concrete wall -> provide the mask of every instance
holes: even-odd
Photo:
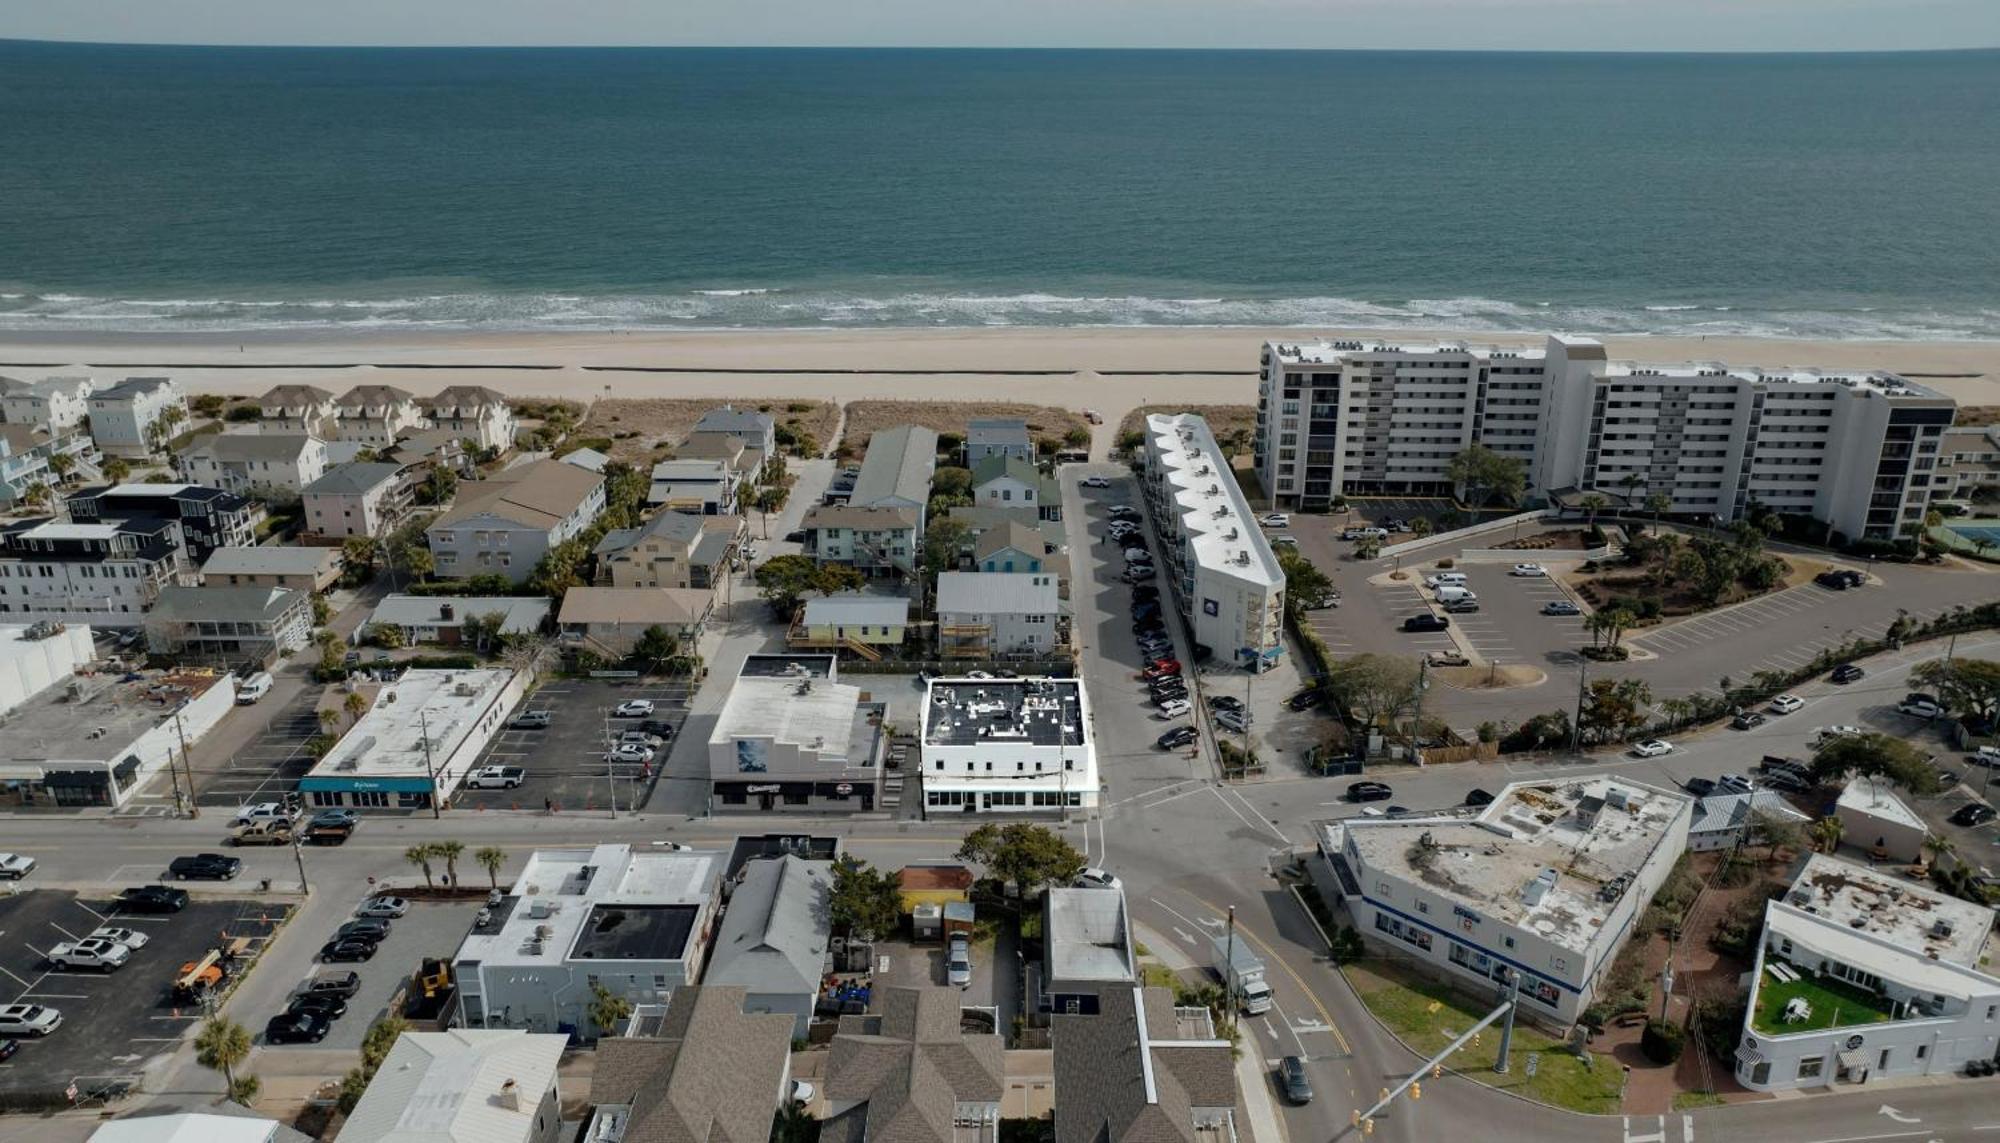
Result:
[[[10,711],[41,691],[68,680],[79,665],[89,662],[93,654],[92,636],[88,625],[75,624],[48,638],[37,640],[8,640],[0,644],[0,714]]]

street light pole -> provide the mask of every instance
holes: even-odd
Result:
[[[420,708],[419,712],[420,722],[420,732],[422,736],[425,766],[430,785],[429,800],[435,821],[441,819],[437,775],[434,765],[430,737],[428,733],[427,710]]]
[[[1235,906],[1231,904],[1228,908],[1226,957],[1223,973],[1226,993],[1225,1012],[1228,1018],[1233,1019],[1236,1013],[1236,975],[1234,970],[1235,922]]]
[[[1506,1008],[1494,1069],[1497,1074],[1506,1074],[1509,1070],[1509,1055],[1516,1008],[1518,1004],[1518,994],[1520,975],[1518,971],[1510,968],[1507,972],[1506,980],[1502,990],[1502,1000]]]
[[[301,888],[301,896],[306,897],[310,895],[311,889],[303,860],[303,835],[295,830],[292,845],[299,875]]]

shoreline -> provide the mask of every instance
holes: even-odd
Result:
[[[1001,399],[1098,411],[1113,425],[1133,406],[1164,403],[1255,404],[1258,351],[1263,341],[1358,337],[1410,342],[1440,339],[1506,346],[1539,345],[1544,334],[1366,329],[1163,327],[1052,327],[670,331],[261,330],[232,336],[206,332],[38,335],[0,334],[0,375],[33,377],[84,367],[106,374],[175,376],[189,394],[256,395],[278,383],[316,384],[337,392],[361,382],[397,385],[421,396],[456,383],[485,385],[510,397],[779,399],[968,401]],[[1845,341],[1603,336],[1613,358],[1892,370],[1953,397],[1962,405],[2000,405],[2000,342]]]

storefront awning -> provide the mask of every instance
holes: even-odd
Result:
[[[1869,1065],[1867,1054],[1859,1049],[1839,1052],[1836,1058],[1840,1068],[1844,1071],[1865,1071]]]

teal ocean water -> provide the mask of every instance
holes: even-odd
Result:
[[[796,327],[1273,324],[1914,338],[2000,338],[2000,53],[1765,56],[1352,53],[756,50],[344,50],[169,48],[0,43],[0,328],[63,331],[310,327]]]

